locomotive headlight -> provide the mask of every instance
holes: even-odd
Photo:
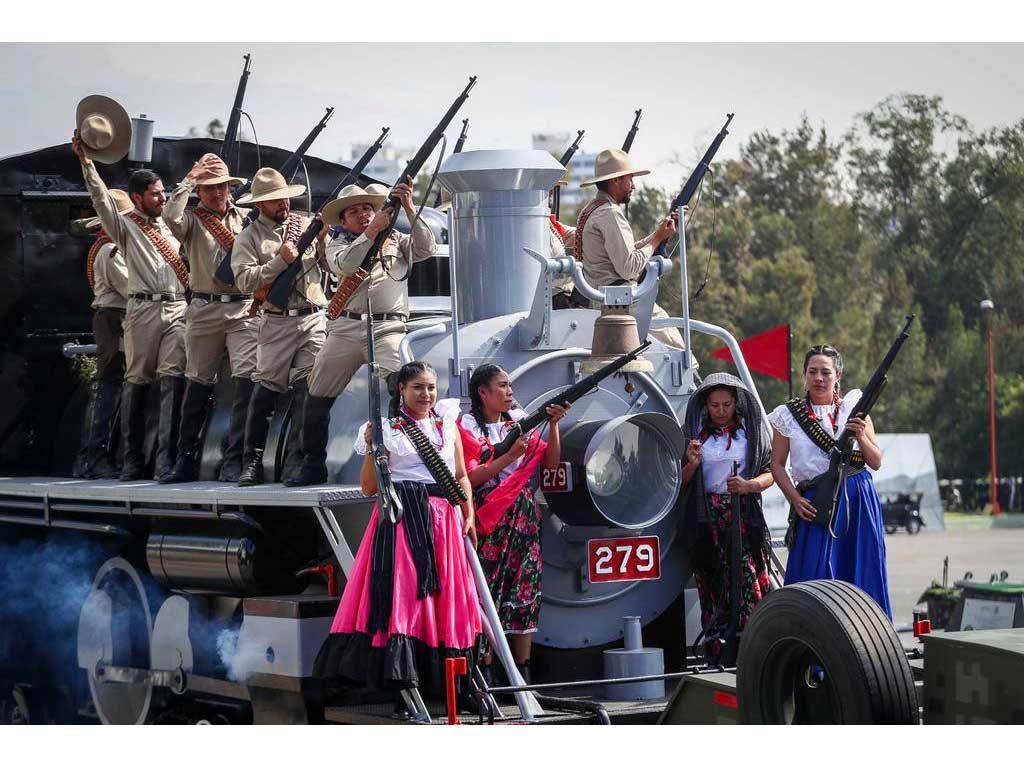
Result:
[[[545,496],[552,511],[569,524],[606,526],[628,529],[642,529],[655,524],[667,515],[676,503],[680,490],[681,431],[674,420],[660,413],[638,413],[600,422],[583,423],[567,432],[563,440],[563,459],[572,462],[574,489],[568,493],[550,493]]]

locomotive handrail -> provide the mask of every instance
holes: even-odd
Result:
[[[401,364],[405,364],[415,359],[412,354],[411,345],[412,341],[444,334],[448,332],[446,323],[437,323],[408,332],[403,338],[399,345],[399,355]]]
[[[525,252],[540,263],[549,274],[571,274],[577,290],[586,298],[603,304],[614,305],[607,297],[607,290],[612,287],[620,289],[625,286],[609,286],[595,289],[584,277],[581,262],[569,257],[555,259],[546,257],[531,248],[524,247]],[[645,274],[638,285],[629,287],[630,303],[635,303],[652,291],[657,289],[658,281],[661,277],[670,273],[673,265],[669,259],[661,256],[653,256],[645,268]]]
[[[97,344],[80,344],[68,342],[62,346],[62,353],[65,357],[70,358],[82,355],[89,355],[97,353]]]

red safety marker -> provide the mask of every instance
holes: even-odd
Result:
[[[467,661],[465,657],[445,658],[446,691],[448,723],[450,725],[456,725],[461,723],[458,721],[457,704],[455,682],[455,676],[467,675]]]
[[[718,690],[713,692],[713,702],[717,705],[732,709],[738,709],[738,700],[736,695],[722,691]]]
[[[931,626],[930,619],[926,618],[921,619],[916,619],[913,624],[913,636],[916,638],[926,634],[930,634],[931,630]]]

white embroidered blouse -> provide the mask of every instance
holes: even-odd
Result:
[[[486,424],[487,432],[486,436],[492,445],[497,443],[504,439],[513,422],[526,418],[529,414],[521,409],[514,409],[508,412],[512,420]],[[491,488],[496,486],[514,472],[522,462],[524,456],[520,456],[499,472],[497,476],[485,483],[482,488]],[[473,415],[466,413],[461,418],[460,422],[463,428],[479,440],[483,442],[484,433],[479,426],[476,419]]]
[[[728,435],[712,435],[703,443],[701,453],[702,459],[701,463],[705,492],[723,494],[728,492],[727,480],[733,473],[733,462],[739,462],[739,471],[742,476],[746,466],[747,442],[745,428],[738,433],[732,434],[731,443]]]
[[[430,483],[435,481],[420,458],[412,442],[401,429],[392,427],[390,419],[382,418],[383,441],[389,455],[388,463],[394,481],[412,481]],[[440,431],[433,416],[417,421],[417,425],[428,437],[451,471],[455,474],[455,440],[459,438],[456,420],[460,412],[458,399],[446,399],[435,402],[434,410],[441,421]],[[370,423],[366,422],[361,426],[354,445],[355,452],[360,455],[366,455],[365,433]]]
[[[789,462],[792,478],[796,483],[814,478],[828,469],[829,461],[827,454],[814,444],[797,423],[786,405],[782,404],[775,408],[768,416],[769,421],[777,432],[790,440]],[[813,409],[825,431],[833,436],[837,436],[843,429],[862,393],[858,388],[846,393],[841,401],[834,434],[829,416],[834,410],[834,404],[821,405],[813,404]]]

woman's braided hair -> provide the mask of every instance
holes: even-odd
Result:
[[[406,383],[412,379],[424,373],[430,373],[436,375],[435,369],[427,362],[418,360],[407,363],[400,368],[395,378],[394,389],[391,393],[391,398],[389,404],[389,417],[394,418],[398,416],[402,402],[401,399],[400,386]]]
[[[469,382],[471,406],[470,413],[475,419],[481,431],[486,434],[486,426],[482,399],[479,392],[480,388],[489,386],[493,380],[499,373],[506,372],[501,366],[491,363],[485,363],[474,370]],[[504,420],[512,420],[508,412],[502,412],[500,417]]]

